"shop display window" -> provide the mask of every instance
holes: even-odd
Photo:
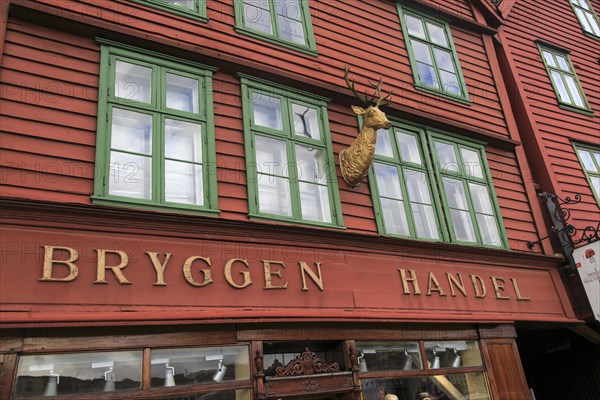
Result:
[[[356,342],[359,366],[359,372],[368,372],[398,370],[419,370],[423,368],[418,342],[394,342],[390,343],[384,342]]]

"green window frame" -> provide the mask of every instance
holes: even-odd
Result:
[[[392,119],[392,129],[378,129],[374,160],[368,174],[378,229],[381,234],[422,240],[439,241],[499,248],[505,248],[509,246],[485,153],[485,143],[469,139],[465,139],[421,126],[409,124]]]
[[[582,88],[568,53],[560,50],[538,44],[539,50],[553,88],[560,106],[573,111],[591,111],[591,109]]]
[[[578,144],[574,144],[575,150],[591,189],[597,203],[600,207],[600,147],[595,147],[587,145]]]
[[[236,31],[268,42],[287,47],[312,55],[317,55],[317,53],[308,0],[234,0],[236,21]]]
[[[452,37],[449,22],[436,18],[432,18],[422,13],[397,4],[402,29],[413,73],[416,88],[434,94],[470,104],[468,90],[462,73],[458,56]]]
[[[449,229],[451,242],[467,244],[477,244],[482,246],[508,248],[509,246],[489,168],[485,154],[484,144],[471,140],[463,140],[440,132],[430,131],[428,137],[431,152],[434,162],[436,179],[439,186],[446,219]]]
[[[593,8],[591,4],[588,0],[569,0],[572,7],[577,17],[584,32],[585,33],[590,35],[596,39],[600,39],[600,24],[599,19]]]
[[[206,6],[206,0],[133,0],[131,1],[151,6],[155,8],[175,14],[194,19],[204,22],[208,22]]]
[[[343,219],[327,116],[327,99],[239,73],[242,87],[246,161],[250,218],[264,219],[333,227],[343,227]]]
[[[101,60],[96,155],[96,171],[93,201],[97,204],[124,206],[145,209],[200,213],[217,213],[217,186],[215,168],[214,122],[212,96],[212,74],[216,69],[199,64],[105,40],[97,39],[101,46]]]
[[[423,144],[426,142],[423,129],[392,120],[392,129],[378,129],[374,160],[368,174],[379,232],[386,235],[436,241],[447,240],[447,230],[441,222],[443,218],[440,214],[439,194],[436,187],[432,167]]]

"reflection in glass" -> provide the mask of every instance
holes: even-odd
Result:
[[[482,361],[481,356],[477,341],[469,340],[458,340],[454,341],[424,342],[428,361],[428,368],[432,369],[482,366]]]
[[[178,6],[191,10],[195,9],[194,8],[194,0],[163,0],[172,5]]]
[[[298,179],[302,181],[308,181],[322,184],[326,183],[325,161],[323,149],[309,148],[304,146],[296,145],[295,147]]]
[[[426,23],[430,38],[432,42],[445,47],[449,47],[446,37],[444,27],[430,22]]]
[[[219,381],[233,381],[250,379],[248,350],[246,346],[227,346],[221,347],[194,348],[153,350],[151,357],[151,387],[176,386],[215,383],[215,377],[219,378]]]
[[[259,173],[258,176],[259,206],[260,212],[285,216],[292,216],[291,198],[290,191],[290,184],[289,179],[285,178],[276,177],[269,175]]]
[[[113,108],[112,113],[111,138],[111,148],[141,154],[150,155],[152,150],[152,115],[116,108]]]
[[[273,97],[257,92],[252,92],[252,96],[254,115],[254,124],[256,125],[279,130],[283,130],[282,120],[281,103],[279,98]]]
[[[141,156],[115,151],[111,151],[110,155],[109,186],[109,194],[112,195],[143,199],[152,199],[152,158],[148,156]]]
[[[185,77],[169,73],[166,73],[166,106],[169,108],[187,112],[198,113],[199,111],[199,99],[198,94],[199,80]]]
[[[416,36],[421,38],[425,38],[425,34],[423,26],[421,19],[408,14],[406,14],[406,19],[407,29],[410,35]]]
[[[316,184],[312,184],[304,182],[300,182],[299,185],[302,219],[306,220],[330,223],[331,221],[331,214],[327,186]]]
[[[305,38],[304,31],[304,27],[301,21],[298,21],[278,15],[278,19],[277,19],[279,31],[279,38],[293,42],[304,45],[306,43]]]
[[[423,368],[418,342],[356,342],[357,353],[360,357],[359,362],[359,369],[363,372],[390,371],[391,370],[418,370]]]
[[[377,129],[377,135],[375,153],[377,155],[389,157],[393,157],[393,153],[391,141],[390,136],[390,132],[386,129]]]
[[[244,0],[243,14],[243,18],[245,26],[268,34],[273,34],[271,19],[268,2],[264,1],[254,1]],[[267,9],[259,8],[258,5],[262,5],[263,7],[267,7]]]
[[[468,176],[484,179],[483,172],[481,165],[481,162],[479,158],[479,154],[475,151],[464,148],[461,148],[461,152],[465,174]]]
[[[459,172],[458,163],[457,159],[453,145],[447,143],[436,141],[435,146],[438,158],[439,164],[441,168],[448,171]]]
[[[50,355],[36,355],[20,357],[14,394],[15,398],[25,397],[42,396],[46,397],[74,393],[88,393],[132,389],[139,389],[141,385],[142,351],[124,351],[117,352],[81,353]]]
[[[580,149],[578,151],[581,161],[584,166],[585,170],[589,172],[598,172],[598,171],[595,164],[589,151]],[[600,166],[600,155],[599,153],[595,153],[594,155]]]
[[[416,137],[412,135],[400,132],[397,132],[396,136],[402,160],[402,161],[415,163],[420,164],[422,163],[418,145]]]
[[[152,70],[151,68],[117,60],[115,70],[115,80],[114,95],[119,98],[132,101],[147,103],[151,102],[151,89]]]
[[[292,109],[294,121],[294,131],[296,135],[314,139],[320,140],[320,130],[317,111],[316,109],[296,104],[292,104]]]
[[[551,53],[547,51],[542,51],[543,56],[548,66],[555,67],[556,67],[556,63],[552,54],[553,53]]]
[[[256,160],[257,164],[256,166],[258,173],[288,177],[288,169],[286,147],[285,141],[258,135],[255,136]]]

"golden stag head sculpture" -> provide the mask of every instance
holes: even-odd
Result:
[[[366,107],[352,106],[352,110],[358,115],[363,117],[362,128],[357,137],[351,146],[341,151],[339,155],[340,162],[340,166],[343,178],[347,184],[353,187],[357,186],[367,174],[369,168],[373,160],[378,129],[383,128],[389,129],[391,125],[384,112],[379,109],[379,107],[391,103],[389,99],[393,91],[384,97],[381,92],[382,79],[376,84],[369,82],[369,85],[375,90],[370,100],[366,92],[363,97],[356,91],[354,80],[350,80],[348,75],[351,67],[345,66],[344,80],[357,99],[364,103]]]

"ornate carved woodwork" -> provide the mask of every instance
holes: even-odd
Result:
[[[275,371],[275,376],[279,377],[307,375],[327,373],[340,372],[340,367],[338,363],[329,363],[317,356],[307,348],[305,348],[304,352],[291,361],[284,367],[278,367]]]

